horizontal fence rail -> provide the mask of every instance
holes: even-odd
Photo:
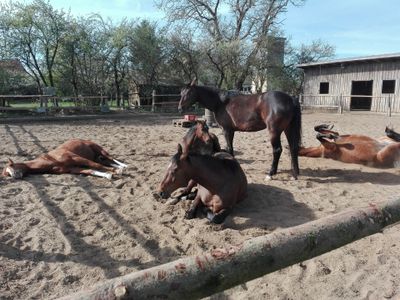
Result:
[[[74,294],[63,297],[62,300],[129,299],[200,299],[275,271],[279,270],[338,248],[362,238],[380,232],[384,228],[400,221],[400,199],[396,199],[377,204],[371,204],[367,207],[349,210],[306,223],[247,240],[240,245],[215,249],[193,256],[184,258],[151,268],[142,270],[102,282],[90,288]]]
[[[393,113],[400,113],[400,99],[393,94],[390,94],[381,96],[359,95],[325,95],[303,94],[300,97],[300,101],[303,108],[320,109],[326,109],[337,110],[338,114],[344,111],[352,111],[361,110],[374,112],[385,113],[390,116]],[[364,105],[359,108],[351,101],[358,101],[362,103],[364,100]]]

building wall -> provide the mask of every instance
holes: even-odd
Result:
[[[348,64],[326,65],[305,68],[304,97],[311,95],[319,95],[320,82],[329,82],[329,93],[326,95],[320,95],[328,102],[337,104],[340,94],[345,109],[350,109],[350,98],[352,85],[352,81],[373,81],[372,92],[373,99],[372,104],[371,111],[379,111],[379,107],[383,106],[389,95],[391,98],[392,108],[400,113],[400,60],[396,61],[376,62],[360,62]],[[382,94],[382,80],[394,80],[396,81],[394,94]]]

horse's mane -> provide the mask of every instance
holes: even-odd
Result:
[[[221,102],[223,103],[227,103],[230,101],[231,97],[235,96],[240,95],[240,92],[235,90],[222,90],[215,87],[205,86],[196,86],[201,89],[207,93],[211,94],[214,96],[218,96]]]

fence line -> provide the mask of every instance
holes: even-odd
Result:
[[[109,96],[77,96],[61,97],[46,95],[0,95],[0,112],[17,111],[25,112],[34,111],[41,113],[47,113],[54,110],[63,109],[67,110],[72,109],[81,111],[91,109],[98,109],[102,110],[106,107],[108,107]],[[66,106],[65,103],[69,103]]]
[[[303,108],[329,109],[333,110],[337,110],[338,113],[342,113],[343,111],[364,110],[374,112],[386,113],[387,115],[391,116],[392,113],[400,113],[400,101],[392,94],[381,96],[357,95],[320,95],[306,94],[304,95],[300,95],[300,100]],[[367,107],[358,109],[351,107],[353,98],[361,98],[370,99],[370,106],[367,102]]]

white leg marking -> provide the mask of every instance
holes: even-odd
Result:
[[[93,171],[92,175],[105,178],[110,179],[112,178],[112,175],[113,174],[104,172],[96,171],[97,170]]]
[[[271,181],[273,179],[272,176],[268,175],[267,174],[264,180],[267,181]]]
[[[115,159],[112,160],[120,166],[126,168],[128,167],[128,165],[121,162]]]

